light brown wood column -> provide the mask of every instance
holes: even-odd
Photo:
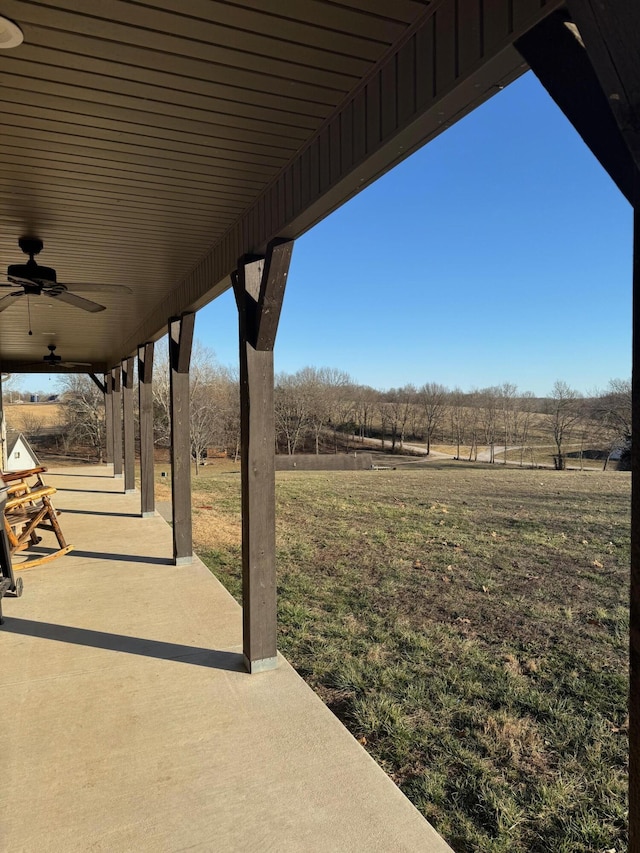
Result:
[[[629,706],[629,853],[640,853],[640,175],[636,172],[634,199],[633,307],[632,382],[632,496],[631,519],[631,573],[630,596],[630,683]]]
[[[251,674],[277,666],[277,623],[275,533],[275,463],[274,378],[273,351],[293,245],[293,241],[274,241],[268,246],[266,258],[242,257],[233,278],[235,295],[239,313],[241,433],[243,616],[243,648],[245,665]]]
[[[121,367],[112,368],[111,374],[112,380],[112,396],[113,430],[113,465],[114,477],[118,478],[122,478],[123,474],[123,452],[122,411],[121,372]]]
[[[128,357],[122,361],[122,373],[123,385],[122,389],[123,399],[124,449],[124,487],[125,493],[135,493],[135,443],[134,420],[133,384],[134,358]]]
[[[174,561],[176,565],[183,565],[192,562],[191,468],[190,463],[191,455],[190,432],[189,371],[195,320],[195,314],[190,313],[178,318],[172,318],[169,322],[170,402],[171,437],[172,505]]]
[[[105,411],[105,430],[106,452],[106,459],[107,463],[113,463],[114,453],[113,418],[113,403],[112,396],[113,382],[111,372],[104,375],[105,387],[105,395],[104,399]]]
[[[154,471],[153,409],[152,379],[154,346],[153,342],[148,342],[138,348],[138,371],[140,450],[141,480],[141,514],[143,518],[155,516]]]

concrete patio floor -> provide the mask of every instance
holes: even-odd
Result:
[[[277,670],[250,676],[243,670],[240,607],[196,557],[190,567],[171,565],[171,529],[161,517],[139,518],[139,495],[126,495],[105,466],[51,470],[45,479],[60,491],[53,497],[65,535],[76,550],[49,564],[22,572],[24,597],[4,599],[5,624],[0,629],[3,741],[0,764],[3,792],[0,807],[0,849],[9,853],[43,851],[224,851],[418,851],[440,853],[451,850],[282,657]]]

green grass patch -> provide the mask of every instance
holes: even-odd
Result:
[[[626,848],[627,680],[630,476],[620,473],[534,471],[436,462],[420,470],[344,472],[281,472],[277,478],[277,533],[280,648],[295,667],[458,853],[581,853]],[[216,524],[238,522],[240,501],[238,475],[209,469],[194,484],[194,506],[206,506],[212,523],[200,526],[197,551],[237,598],[240,594],[240,541],[216,541]]]

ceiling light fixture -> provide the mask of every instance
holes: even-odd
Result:
[[[0,16],[0,49],[9,49],[14,48],[22,44],[24,38],[23,33],[18,25],[6,18]]]

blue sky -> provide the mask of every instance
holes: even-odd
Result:
[[[522,390],[546,396],[557,378],[584,392],[604,387],[611,378],[631,376],[631,305],[632,209],[532,74],[528,73],[350,201],[296,242],[275,351],[276,371],[294,372],[307,365],[340,368],[361,383],[383,388],[434,381],[468,390],[509,381]],[[198,313],[196,335],[226,366],[237,363],[237,316],[230,291]]]

